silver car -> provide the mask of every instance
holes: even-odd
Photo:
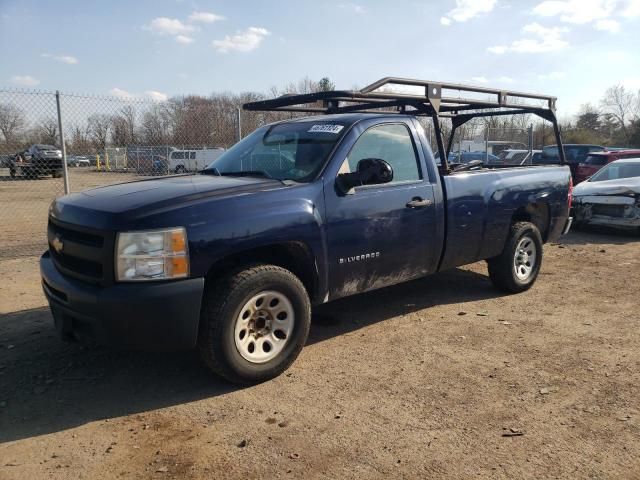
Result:
[[[573,218],[576,226],[588,224],[627,228],[640,229],[640,158],[634,158],[614,161],[610,163],[587,180],[577,185],[573,191]]]

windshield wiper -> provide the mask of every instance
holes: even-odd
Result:
[[[275,179],[268,172],[259,170],[246,170],[248,171],[225,172],[219,172],[219,175],[224,176],[250,176],[261,177],[271,179]]]

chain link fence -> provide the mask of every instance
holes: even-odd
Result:
[[[253,93],[238,95],[186,96],[157,101],[148,98],[89,96],[51,92],[0,89],[0,221],[4,228],[4,234],[0,243],[0,259],[40,254],[46,247],[46,231],[48,207],[53,199],[66,193],[76,192],[95,187],[158,176],[195,173],[213,161],[242,137],[264,124],[302,115],[288,112],[241,112],[241,104],[265,98]],[[545,142],[545,127],[532,127],[530,116],[519,115],[495,119],[475,119],[458,129],[452,144],[450,161],[465,163],[477,159],[493,164],[518,164],[530,162],[535,151],[534,142]],[[421,118],[426,133],[434,148],[436,143],[431,119]],[[443,132],[446,139],[451,127],[444,123]],[[66,154],[66,166],[63,161],[63,137]],[[524,160],[513,151],[526,152]]]
[[[273,119],[258,115],[241,115],[240,107],[245,99],[228,96],[206,98],[192,96],[160,101],[130,97],[85,96],[50,92],[0,89],[0,219],[4,232],[0,245],[0,258],[11,258],[39,254],[46,249],[46,231],[48,208],[52,200],[66,193],[77,192],[93,187],[176,173],[195,173],[214,160],[239,139],[241,131],[249,133],[262,124]],[[62,136],[66,153],[66,166],[63,162]]]
[[[501,117],[497,122],[494,118],[488,119],[478,119],[469,122],[456,130],[451,146],[449,162],[454,163],[466,163],[477,160],[481,161],[486,165],[530,165],[538,163],[542,147],[548,142],[555,143],[555,138],[550,138],[554,132],[549,122],[534,121],[531,115],[514,115]],[[545,130],[551,134],[545,136]]]

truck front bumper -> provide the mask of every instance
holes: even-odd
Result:
[[[43,290],[51,308],[56,328],[63,338],[94,342],[116,348],[159,351],[192,349],[196,344],[204,284],[203,278],[166,282],[121,283],[108,287],[99,287],[75,280],[61,274],[55,267],[47,251],[41,258],[40,263]]]

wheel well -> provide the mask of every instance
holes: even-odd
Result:
[[[549,223],[550,219],[549,214],[549,208],[547,204],[543,203],[532,203],[518,208],[514,213],[512,217],[512,224],[521,221],[525,221],[530,222],[537,226],[541,234],[543,241],[546,241],[549,228]]]
[[[308,246],[301,242],[285,242],[283,243],[273,244],[239,252],[231,255],[215,263],[210,269],[207,275],[207,280],[219,278],[227,273],[240,267],[259,263],[277,265],[290,271],[300,279],[308,293],[312,304],[317,294],[318,279],[316,266],[313,254]]]

